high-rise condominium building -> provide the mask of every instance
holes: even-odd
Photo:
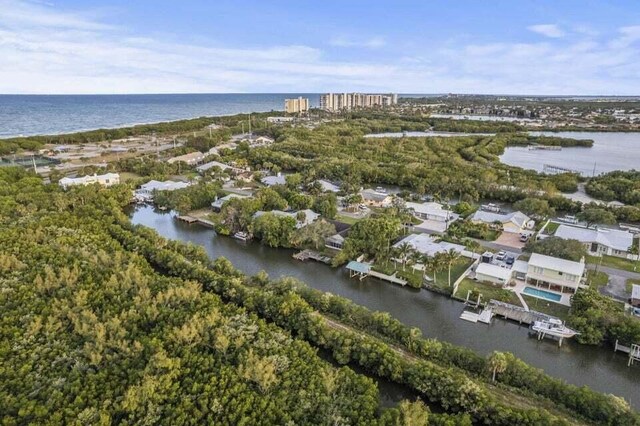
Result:
[[[298,97],[297,99],[285,99],[285,112],[288,113],[295,114],[309,111],[309,99],[307,98]]]
[[[320,108],[330,111],[348,110],[360,108],[384,107],[397,104],[397,94],[375,94],[353,93],[327,93],[320,96]]]

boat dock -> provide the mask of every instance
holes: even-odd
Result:
[[[464,310],[460,315],[460,319],[475,323],[480,322],[487,324],[490,324],[493,316],[493,311],[489,308],[487,309],[483,309],[480,314],[473,312]]]
[[[531,324],[536,321],[545,320],[551,318],[547,315],[539,312],[524,309],[525,308],[502,302],[493,299],[488,303],[487,307],[490,308],[494,315],[515,321],[521,324]]]
[[[549,164],[544,164],[543,167],[543,173],[550,174],[556,174],[569,173],[581,175],[579,174],[582,174],[578,171],[563,167]]]
[[[532,145],[528,146],[529,151],[530,150],[544,150],[557,151],[561,151],[562,147],[561,146],[547,145]]]
[[[624,353],[628,353],[629,355],[628,366],[633,365],[635,361],[640,361],[640,345],[636,344],[632,344],[631,346],[627,346],[620,344],[618,340],[616,340],[614,350],[614,352],[620,351]]]
[[[330,264],[332,259],[330,257],[314,251],[312,250],[306,249],[293,255],[293,258],[301,261],[312,260],[320,262],[327,264]]]
[[[215,224],[213,222],[203,219],[187,215],[178,215],[174,217],[180,221],[184,222],[191,225],[192,224],[196,223],[203,226],[211,228],[215,228]]]
[[[395,273],[393,275],[389,275],[375,271],[372,269],[370,264],[355,261],[351,261],[346,265],[346,269],[349,270],[350,276],[351,278],[356,277],[362,280],[369,276],[403,286],[407,285],[407,281],[403,279],[397,277]]]

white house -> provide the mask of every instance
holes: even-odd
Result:
[[[235,167],[221,162],[215,161],[209,162],[196,167],[196,169],[199,173],[203,173],[217,166],[221,171],[225,171],[234,174],[242,173],[246,171],[241,168]]]
[[[261,181],[263,184],[267,186],[284,185],[286,184],[286,180],[285,176],[280,173],[276,174],[278,175],[269,176],[262,178]]]
[[[586,269],[584,259],[580,262],[572,261],[544,255],[533,252],[528,262],[528,266],[526,278],[526,284],[562,293],[575,293],[582,284]]]
[[[296,220],[296,229],[302,228],[316,221],[321,215],[309,209],[304,210],[288,212],[279,210],[265,211],[258,211],[254,213],[253,218],[259,217],[267,213],[271,213],[277,216],[287,217],[291,217]],[[301,220],[298,219],[298,213],[304,213],[304,218]]]
[[[475,274],[475,278],[480,281],[487,282],[504,286],[510,281],[513,273],[512,269],[498,265],[496,265],[489,263],[480,263],[476,268]]]
[[[337,233],[325,239],[325,246],[336,250],[342,250],[345,240],[345,239],[341,234]]]
[[[523,213],[518,211],[504,214],[479,210],[472,216],[471,221],[475,223],[485,223],[491,225],[497,223],[502,224],[502,230],[511,233],[531,233],[535,226],[535,222],[533,220]]]
[[[217,199],[211,203],[211,207],[215,210],[218,211],[222,208],[224,204],[232,199],[237,198],[248,198],[248,196],[231,193],[223,197]]]
[[[118,173],[105,173],[107,174],[99,175],[95,174],[93,175],[74,178],[65,177],[59,180],[59,184],[62,188],[66,189],[72,186],[85,185],[95,184],[96,183],[106,187],[112,186],[120,183],[120,177]]]
[[[382,207],[386,207],[391,206],[392,202],[392,196],[385,193],[378,192],[372,189],[365,189],[359,192],[363,200],[363,203],[369,206]]]
[[[191,185],[187,182],[175,181],[160,181],[152,180],[142,185],[139,189],[135,191],[135,195],[136,199],[142,202],[151,201],[153,200],[153,195],[154,191],[172,191],[185,188]]]
[[[189,165],[197,164],[203,161],[206,155],[198,151],[194,152],[175,157],[168,159],[167,162],[171,164],[178,162],[183,162]]]
[[[322,187],[322,191],[325,192],[331,192],[336,193],[340,191],[340,187],[326,180],[320,179],[316,180],[316,182]]]
[[[640,285],[636,284],[633,284],[632,286],[631,305],[635,307],[640,307]]]
[[[266,136],[260,136],[256,138],[251,142],[252,147],[253,146],[262,146],[269,145],[273,143],[274,143],[274,139],[271,138]]]
[[[565,225],[563,224],[558,227],[554,235],[559,238],[576,240],[581,242],[589,252],[595,255],[607,255],[629,259],[635,259],[638,257],[629,253],[630,248],[634,243],[633,238],[633,234],[628,231],[624,230],[601,228],[587,228]]]
[[[412,212],[412,214],[418,218],[425,220],[431,220],[441,222],[451,222],[458,219],[459,215],[451,211],[444,208],[442,204],[435,202],[426,202],[422,203],[406,202],[405,207]]]
[[[449,250],[453,250],[466,257],[471,257],[474,255],[464,247],[464,246],[443,241],[436,242],[434,238],[426,234],[411,234],[393,245],[394,249],[405,243],[409,244],[413,250],[417,251],[425,255],[432,257],[439,253],[449,252]]]

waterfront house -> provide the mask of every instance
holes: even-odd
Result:
[[[322,192],[331,192],[336,193],[340,191],[340,187],[326,180],[320,179],[319,179],[314,182],[318,183],[322,188]]]
[[[198,164],[204,160],[205,156],[204,154],[198,151],[193,152],[179,156],[174,157],[167,160],[168,163],[171,164],[179,162],[183,162],[189,165],[193,165]]]
[[[633,234],[625,230],[610,229],[597,227],[598,228],[585,228],[563,224],[558,227],[554,235],[563,239],[570,239],[580,241],[591,254],[599,256],[604,255],[619,257],[627,259],[637,259],[637,256],[628,252],[633,244]]]
[[[436,242],[434,238],[426,234],[411,234],[393,245],[394,249],[405,243],[409,244],[412,249],[424,255],[432,257],[439,253],[449,252],[449,250],[453,250],[459,253],[463,256],[471,258],[473,257],[473,253],[467,250],[464,246],[457,244],[446,242],[444,241]]]
[[[296,228],[299,229],[304,227],[316,221],[321,215],[309,209],[305,209],[305,210],[285,212],[280,210],[264,211],[257,211],[253,216],[254,219],[263,215],[267,213],[271,213],[277,216],[286,217],[291,217],[296,220]],[[303,215],[300,215],[301,212]],[[302,216],[302,218],[298,217]]]
[[[332,249],[337,250],[342,250],[345,240],[345,238],[339,233],[337,233],[325,239],[325,246]]]
[[[458,219],[459,215],[451,211],[444,208],[442,204],[435,202],[426,202],[422,203],[406,202],[405,207],[416,217],[420,219],[441,222],[451,222]]]
[[[376,207],[387,207],[391,206],[392,202],[392,196],[382,192],[378,192],[372,189],[365,189],[359,192],[361,196],[365,205]]]
[[[266,146],[274,143],[274,139],[271,138],[266,136],[259,136],[251,141],[251,146],[255,147],[258,146]]]
[[[526,279],[526,284],[540,288],[542,288],[561,293],[575,293],[580,286],[584,284],[584,278],[586,270],[584,259],[579,262],[572,261],[535,253],[529,258]]]
[[[224,204],[232,199],[237,198],[248,198],[248,196],[231,193],[225,196],[220,198],[216,198],[216,200],[211,203],[211,206],[214,211],[220,211]]]
[[[485,223],[490,225],[501,224],[501,230],[505,232],[514,233],[524,233],[528,234],[532,233],[535,226],[535,222],[525,214],[520,211],[503,214],[479,210],[474,213],[471,219],[472,222],[477,223]]]
[[[149,202],[153,200],[153,193],[156,191],[172,191],[185,188],[191,185],[187,182],[167,180],[169,181],[160,181],[152,180],[142,185],[139,189],[135,191],[135,197],[138,201],[143,202]]]
[[[278,174],[271,176],[267,176],[261,179],[261,183],[262,183],[267,186],[284,185],[286,184],[286,180],[285,176],[280,173],[276,173]]]
[[[230,174],[237,174],[245,172],[245,170],[237,167],[234,167],[230,165],[216,161],[213,161],[206,163],[196,167],[197,171],[202,174],[216,167],[223,171],[227,172]]]
[[[120,183],[120,177],[118,173],[107,173],[102,175],[97,175],[97,174],[86,176],[74,178],[65,177],[59,180],[59,184],[63,189],[67,189],[72,186],[85,185],[95,184],[96,183],[106,187],[112,186]]]
[[[479,263],[475,271],[475,279],[479,281],[488,282],[494,284],[498,284],[502,286],[508,284],[511,279],[513,272],[510,268],[499,265],[488,263]]]

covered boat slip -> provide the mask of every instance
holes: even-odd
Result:
[[[395,275],[389,275],[375,271],[372,268],[371,264],[355,261],[351,261],[346,265],[346,269],[349,270],[349,274],[351,278],[357,277],[360,281],[369,276],[404,286],[408,283],[406,280],[399,278]]]

